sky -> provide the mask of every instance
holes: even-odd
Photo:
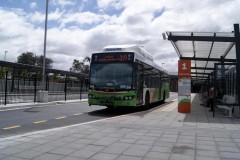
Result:
[[[154,60],[159,66],[163,66],[168,72],[177,72],[177,63],[179,58],[169,40],[163,40],[162,33],[169,31],[219,32],[229,32],[233,31],[233,23],[240,23],[240,0],[149,0],[49,0],[48,23],[47,37],[46,56],[54,61],[53,68],[68,71],[72,65],[74,58],[82,61],[84,57],[89,56],[94,52],[102,51],[103,47],[108,45],[129,44],[136,44],[144,47],[147,51],[153,55]],[[25,52],[32,52],[38,56],[43,54],[45,16],[46,0],[0,0],[0,60],[4,60],[5,52],[6,54],[5,61],[16,62],[18,56]]]

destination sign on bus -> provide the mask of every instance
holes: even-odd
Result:
[[[115,62],[132,62],[133,60],[133,53],[100,53],[98,54],[93,54],[92,57],[92,62],[99,63]]]

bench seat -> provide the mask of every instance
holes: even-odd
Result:
[[[228,116],[231,117],[232,117],[232,112],[235,105],[236,99],[235,97],[227,95],[224,95],[222,100],[220,100],[220,103],[222,104],[217,104],[216,106],[221,109],[225,109],[225,112],[229,111],[228,112]]]

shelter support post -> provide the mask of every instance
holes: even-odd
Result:
[[[239,28],[239,24],[234,24],[234,33],[235,39],[236,55],[236,59],[237,63],[236,68],[236,82],[240,82],[240,37]],[[236,85],[237,90],[237,94],[238,104],[240,101],[240,87],[239,83],[236,83],[237,87]]]
[[[6,106],[7,102],[7,89],[8,83],[7,85],[8,75],[8,71],[6,71],[5,78],[5,98],[4,103]]]

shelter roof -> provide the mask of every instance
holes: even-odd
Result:
[[[191,74],[193,80],[197,80],[201,79],[203,80],[207,79],[208,75],[212,73],[214,69],[214,63],[229,63],[236,62],[236,54],[234,34],[233,32],[166,32],[168,40],[170,40],[180,59],[186,59],[191,60]]]
[[[43,70],[42,67],[29,65],[25,64],[15,63],[11,62],[3,61],[0,60],[0,66],[3,67],[8,67],[16,69],[14,70],[19,70],[24,69],[30,72],[42,71]],[[72,76],[77,77],[85,77],[85,78],[89,76],[86,74],[77,73],[68,71],[61,70],[49,68],[46,68],[45,71],[47,73],[54,73],[62,75]]]

